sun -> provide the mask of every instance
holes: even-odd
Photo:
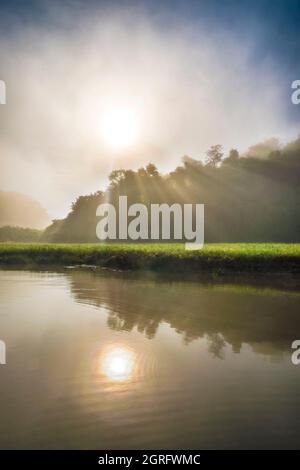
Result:
[[[139,121],[136,112],[129,107],[114,107],[103,113],[101,124],[101,131],[103,140],[108,146],[114,150],[120,150],[125,149],[135,144],[138,138],[139,132]]]
[[[101,372],[109,379],[115,381],[124,381],[128,380],[132,376],[135,364],[135,358],[133,353],[129,348],[115,346],[107,351],[105,353],[101,358],[100,363]]]

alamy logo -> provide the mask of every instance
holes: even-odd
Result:
[[[6,103],[6,85],[4,81],[2,80],[0,80],[0,105],[5,105]]]
[[[204,242],[204,204],[183,204],[176,203],[169,205],[165,203],[161,204],[150,204],[150,214],[146,205],[139,203],[132,204],[128,208],[127,196],[120,196],[119,199],[118,211],[113,204],[107,203],[100,204],[97,209],[96,215],[101,218],[96,227],[96,234],[98,239],[103,241],[108,240],[130,240],[134,241],[141,240],[164,240],[185,241],[185,248],[190,250],[203,248]]]
[[[291,88],[295,90],[295,91],[292,92],[291,99],[292,103],[296,105],[300,104],[300,80],[294,80],[292,83]]]
[[[4,341],[0,340],[0,365],[5,365],[6,363],[6,345]]]
[[[299,365],[300,363],[300,340],[294,340],[291,346],[295,351],[292,353],[291,360],[294,365]]]

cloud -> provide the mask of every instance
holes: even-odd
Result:
[[[59,25],[51,26],[30,24],[19,28],[18,34],[1,40],[0,64],[7,86],[7,105],[0,108],[0,160],[1,166],[0,189],[19,191],[30,195],[47,207],[52,216],[64,216],[75,196],[105,187],[108,174],[114,166],[137,167],[152,161],[164,172],[176,166],[184,153],[199,159],[210,145],[220,143],[228,150],[231,146],[243,149],[256,142],[265,140],[274,135],[284,140],[290,137],[291,131],[284,109],[280,74],[269,60],[256,63],[253,59],[254,44],[239,42],[227,31],[211,31],[208,25],[182,23],[179,19],[151,18],[140,10],[120,11],[105,9],[76,17],[76,27],[69,20],[67,11],[53,11],[52,16],[60,15]],[[114,153],[104,143],[100,131],[101,116],[106,109],[119,104],[135,108],[140,121],[141,133],[137,144],[124,152]]]

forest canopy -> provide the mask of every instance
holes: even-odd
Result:
[[[109,185],[106,191],[78,197],[74,203],[68,216],[62,220],[55,220],[45,231],[42,238],[45,241],[60,242],[96,242],[96,210],[99,204],[107,202],[117,205],[118,197],[125,194],[128,198],[128,204],[141,203],[148,205],[152,203],[201,203],[205,204],[205,242],[300,242],[299,200],[300,154],[300,137],[284,146],[280,146],[276,139],[271,139],[263,143],[251,147],[246,155],[240,156],[236,149],[231,149],[227,155],[223,154],[222,146],[218,144],[211,146],[203,160],[197,160],[187,156],[182,157],[182,164],[168,174],[161,175],[155,165],[150,163],[145,167],[136,170],[116,169],[109,175]]]

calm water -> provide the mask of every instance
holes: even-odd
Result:
[[[287,292],[264,288],[258,289],[233,285],[210,285],[137,279],[128,275],[104,274],[71,269],[61,273],[42,273],[18,271],[0,271],[0,338],[7,344],[7,365],[0,367],[0,448],[163,448],[300,448],[300,366],[291,364],[291,342],[300,338],[300,292]]]

